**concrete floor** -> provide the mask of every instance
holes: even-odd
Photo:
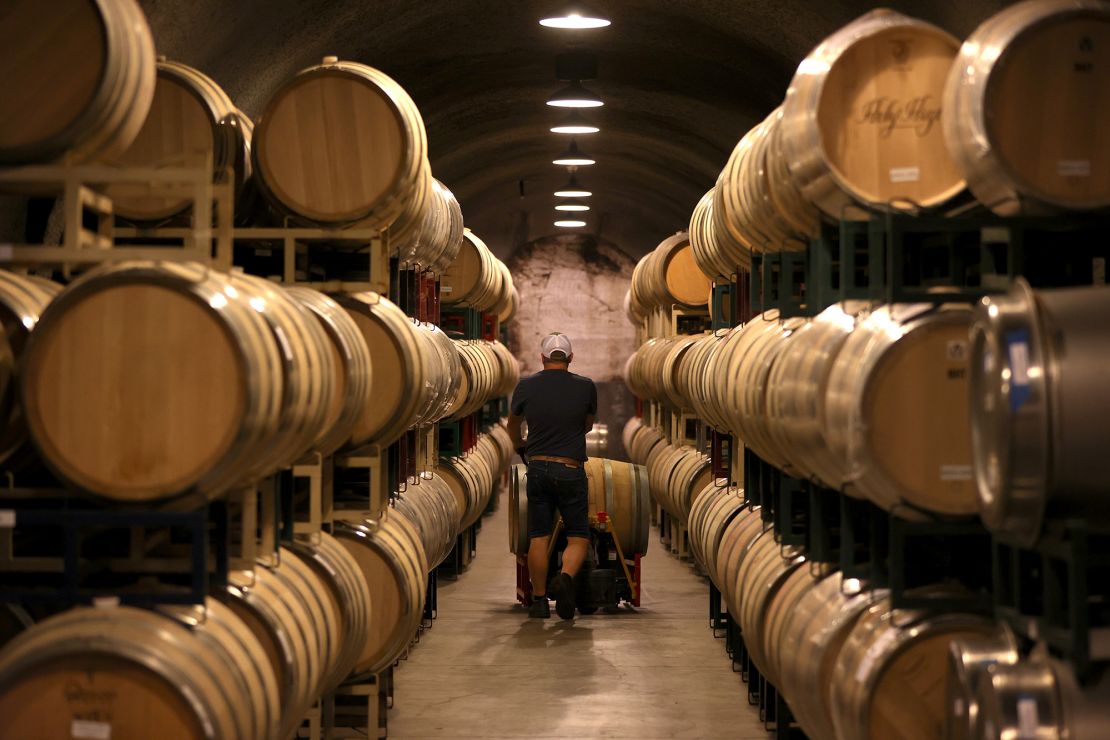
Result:
[[[553,611],[550,620],[532,620],[515,601],[514,561],[508,550],[507,509],[503,504],[498,512],[484,520],[476,560],[457,582],[439,581],[439,618],[395,672],[395,704],[389,715],[389,737],[398,739],[437,738],[730,738],[734,740],[768,740],[754,708],[748,706],[739,676],[731,672],[721,639],[714,639],[707,625],[707,585],[687,564],[665,553],[654,534],[644,566],[644,591],[641,608],[560,621]]]

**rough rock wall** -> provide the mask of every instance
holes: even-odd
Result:
[[[507,262],[521,297],[520,311],[509,327],[509,346],[522,364],[522,374],[532,374],[542,369],[539,346],[543,337],[554,331],[567,334],[573,342],[574,357],[570,370],[595,380],[599,398],[598,422],[609,425],[609,458],[627,460],[621,441],[622,426],[634,411],[634,400],[621,378],[625,360],[635,349],[635,331],[624,314],[623,301],[635,262],[615,245],[586,235],[561,235],[538,239],[519,248]]]

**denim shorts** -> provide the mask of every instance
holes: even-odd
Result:
[[[566,534],[570,537],[589,538],[588,491],[587,475],[582,467],[572,468],[557,462],[533,461],[528,464],[527,490],[528,504],[529,538],[549,536],[553,533],[556,510],[561,514]]]

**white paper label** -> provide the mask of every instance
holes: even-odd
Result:
[[[10,528],[15,526],[16,520],[16,512],[13,510],[0,510],[0,528]]]
[[[104,596],[100,597],[93,597],[92,604],[94,608],[114,608],[120,606],[120,598],[117,596]]]
[[[916,166],[911,167],[901,167],[891,168],[889,172],[891,183],[917,182],[920,178],[920,168]]]
[[[1028,345],[1023,342],[1015,342],[1009,346],[1009,356],[1013,381],[1016,385],[1025,386],[1029,385],[1028,364]]]
[[[942,481],[963,481],[972,479],[972,465],[942,465],[940,468],[940,476]]]
[[[1018,699],[1017,705],[1019,740],[1036,740],[1039,716],[1036,701],[1031,697],[1022,697]]]
[[[76,739],[85,740],[111,740],[111,725],[107,723],[97,721],[74,719],[71,723],[71,737]]]
[[[442,285],[440,289],[441,294],[449,294],[453,292],[452,286]]]
[[[1057,163],[1057,172],[1059,176],[1066,177],[1089,177],[1091,173],[1090,160],[1059,160]]]

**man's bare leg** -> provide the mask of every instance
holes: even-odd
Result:
[[[528,554],[528,564],[533,593],[537,597],[546,595],[548,563],[548,550],[551,536],[531,537]]]
[[[562,564],[562,572],[566,573],[573,578],[577,573],[581,567],[586,557],[588,545],[588,538],[578,537],[567,537],[568,543],[563,555]]]

